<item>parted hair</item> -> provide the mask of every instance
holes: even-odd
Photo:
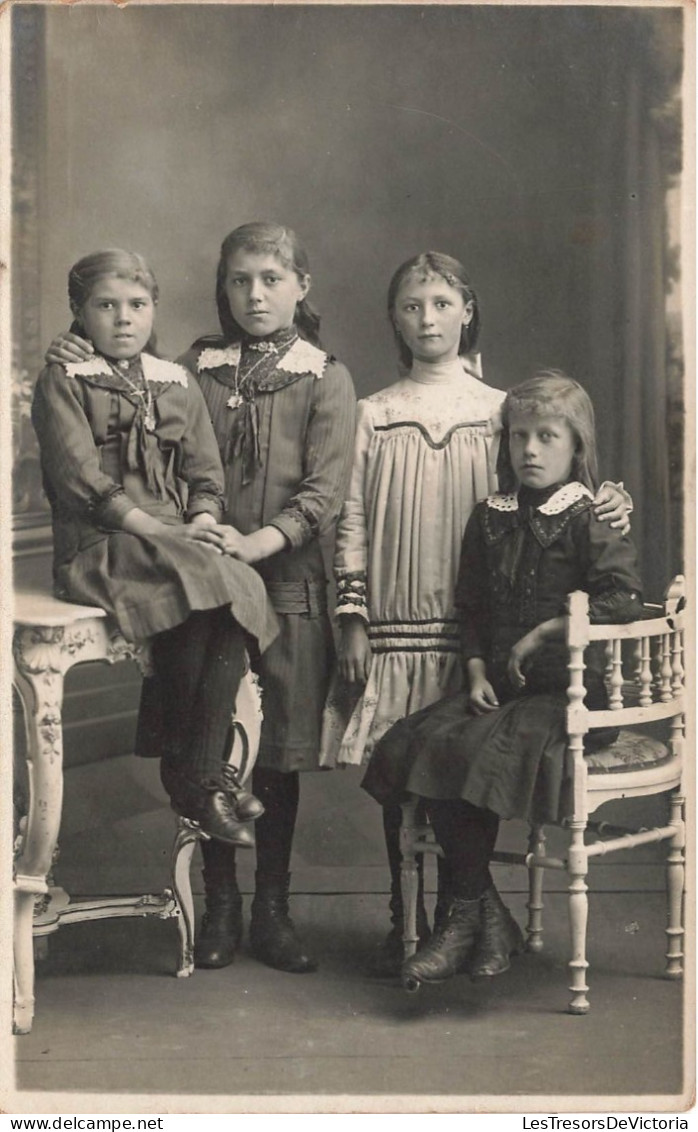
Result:
[[[419,254],[404,262],[395,272],[389,284],[387,300],[388,314],[395,338],[401,363],[408,369],[412,364],[413,358],[411,351],[404,341],[397,327],[395,319],[395,307],[399,290],[404,280],[410,275],[414,275],[421,281],[438,274],[452,287],[459,291],[465,303],[473,302],[473,315],[469,324],[462,327],[459,349],[459,354],[467,354],[475,348],[479,336],[481,321],[478,299],[462,264],[452,256],[436,251],[428,251]]]
[[[509,431],[511,418],[514,413],[538,416],[550,416],[562,419],[568,424],[576,439],[576,446],[573,458],[571,477],[595,492],[598,485],[598,466],[594,409],[591,399],[583,387],[560,370],[547,369],[539,371],[530,379],[509,390],[503,403],[502,414],[503,427],[498,457],[497,470],[500,491],[511,492],[516,490],[517,482],[511,462],[509,443]]]
[[[84,334],[84,328],[81,321],[81,312],[99,280],[108,277],[114,277],[141,284],[149,293],[155,305],[159,298],[159,287],[154,273],[142,255],[121,249],[113,248],[98,251],[85,256],[71,267],[68,278],[68,293],[70,308],[73,315],[73,322],[70,328],[71,333]],[[145,349],[149,353],[156,353],[156,341],[154,331]]]
[[[310,270],[306,250],[293,230],[273,222],[255,221],[240,226],[228,234],[222,243],[217,271],[215,297],[222,333],[227,341],[239,341],[244,332],[231,313],[225,287],[229,258],[239,250],[260,254],[275,255],[286,268],[295,271],[299,278],[308,275]],[[299,334],[314,345],[319,345],[320,317],[305,298],[297,303],[294,321]]]

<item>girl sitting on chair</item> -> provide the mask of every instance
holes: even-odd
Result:
[[[197,822],[209,837],[229,845],[254,844],[247,823],[265,812],[261,803],[243,788],[228,760],[231,743],[231,714],[246,666],[248,644],[263,652],[276,636],[279,628],[261,579],[252,567],[223,553],[218,525],[223,513],[224,476],[213,429],[199,385],[185,368],[155,355],[153,324],[159,291],[155,277],[142,255],[111,248],[84,257],[69,270],[68,290],[74,330],[90,341],[94,353],[84,361],[48,365],[38,378],[31,416],[40,446],[44,486],[53,512],[54,578],[57,597],[106,609],[127,641],[150,642],[153,673],[143,684],[138,733],[149,754],[160,755],[161,779],[178,814]]]
[[[544,371],[508,392],[503,407],[503,429],[498,466],[500,492],[477,504],[467,526],[462,546],[456,597],[467,690],[445,698],[395,724],[377,744],[362,785],[382,806],[393,806],[412,794],[422,799],[449,872],[450,907],[429,941],[402,965],[402,982],[407,988],[444,980],[464,970],[474,979],[496,975],[509,968],[511,955],[522,949],[521,931],[496,895],[489,869],[500,818],[520,818],[538,822],[558,820],[565,812],[564,758],[567,667],[564,633],[565,600],[571,590],[588,591],[593,622],[627,622],[642,616],[642,597],[634,547],[629,537],[594,515],[597,468],[593,406],[583,387],[558,371]],[[604,656],[589,649],[586,702],[591,709],[605,707]],[[608,731],[587,735],[589,746],[609,742]],[[493,894],[499,910],[491,912]]]

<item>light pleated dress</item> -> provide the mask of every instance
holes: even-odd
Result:
[[[483,383],[471,355],[432,367],[415,363],[409,376],[359,402],[355,458],[349,494],[338,523],[336,546],[337,615],[357,614],[366,621],[372,652],[371,672],[362,694],[336,680],[330,693],[324,717],[322,762],[327,765],[360,764],[368,759],[376,743],[394,722],[461,688],[458,630],[453,603],[463,532],[475,504],[496,489],[496,460],[504,393]]]

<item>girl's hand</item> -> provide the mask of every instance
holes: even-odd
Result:
[[[208,523],[198,528],[204,532],[202,537],[216,546],[221,553],[247,561],[243,556],[246,537],[232,526],[218,523],[214,520],[213,524]]]
[[[598,520],[610,522],[611,527],[619,529],[622,534],[627,534],[630,530],[628,495],[613,483],[606,482],[599,489],[594,500],[594,511]]]
[[[526,680],[523,668],[525,662],[540,646],[542,641],[537,627],[522,638],[512,647],[509,658],[507,670],[508,677],[513,688],[520,689],[525,686]]]
[[[480,715],[497,710],[500,705],[495,692],[491,684],[484,676],[471,678],[469,696],[469,707],[475,715]]]
[[[66,332],[53,339],[44,357],[47,363],[74,363],[87,360],[95,353],[91,342],[73,333]]]
[[[198,523],[194,521],[183,525],[173,529],[178,531],[185,540],[205,543],[210,548],[217,553],[222,554],[223,552],[220,546],[220,537],[216,532],[209,524],[202,522]],[[168,531],[174,528],[168,527]]]
[[[288,546],[285,535],[277,528],[271,525],[266,526],[248,535],[244,535],[231,525],[216,524],[215,528],[210,528],[217,536],[218,544],[222,552],[238,559],[247,564],[253,564],[280,552]]]
[[[340,653],[338,661],[339,671],[344,680],[351,684],[365,684],[369,676],[372,660],[371,646],[363,619],[359,617],[346,615],[340,618],[341,626],[341,634]]]

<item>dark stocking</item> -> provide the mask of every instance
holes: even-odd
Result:
[[[255,765],[252,778],[253,792],[265,807],[265,813],[255,824],[257,872],[260,876],[284,876],[289,872],[293,839],[299,802],[299,775],[297,771],[285,773]]]
[[[445,854],[446,864],[450,874],[449,883],[452,896],[465,900],[478,899],[493,882],[489,872],[489,865],[496,841],[499,823],[499,817],[489,810],[478,808],[465,801],[458,800],[426,800],[426,809],[436,837]]]

